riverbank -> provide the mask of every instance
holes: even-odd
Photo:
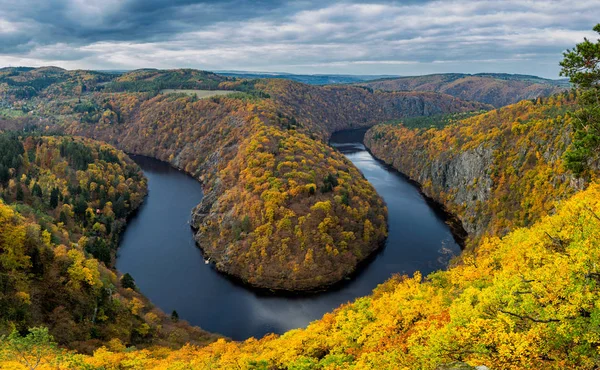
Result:
[[[389,220],[389,235],[385,246],[371,256],[351,278],[325,292],[285,296],[251,290],[234,282],[205,263],[201,251],[197,248],[189,226],[190,210],[201,200],[202,188],[197,180],[163,162],[151,158],[140,164],[148,179],[149,192],[145,202],[126,229],[117,263],[120,271],[129,272],[134,276],[141,292],[165,312],[177,311],[180,318],[211,332],[219,333],[236,340],[243,340],[250,337],[261,337],[269,333],[280,334],[292,329],[304,327],[342,304],[370,294],[374,288],[397,273],[411,275],[418,270],[426,274],[432,271],[445,268],[452,255],[459,254],[460,250],[440,213],[431,207],[415,186],[377,161],[364,148],[357,151],[353,149],[343,154],[352,161],[383,198],[388,208]]]

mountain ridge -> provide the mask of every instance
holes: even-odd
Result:
[[[430,91],[444,93],[469,101],[478,101],[490,104],[497,108],[506,105],[512,104],[522,100],[534,99],[549,96],[569,89],[570,85],[562,80],[551,80],[533,76],[496,73],[464,74],[458,73],[450,74],[435,74],[420,76],[412,76],[363,82],[356,85],[384,91]]]

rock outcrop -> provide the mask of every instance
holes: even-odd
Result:
[[[585,181],[573,177],[562,165],[562,156],[571,141],[570,118],[567,113],[571,108],[573,103],[571,98],[565,96],[551,98],[539,103],[526,101],[464,120],[440,130],[414,130],[398,125],[377,125],[365,134],[365,144],[376,156],[421,184],[424,193],[442,204],[460,219],[472,242],[484,235],[503,235],[514,228],[527,226],[540,217],[553,211],[555,203],[581,189],[585,186]]]

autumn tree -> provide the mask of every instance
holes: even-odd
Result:
[[[580,109],[574,113],[575,120],[573,121],[574,131],[574,138],[572,147],[565,155],[567,167],[580,177],[589,166],[590,160],[597,158],[598,149],[600,145],[600,38],[594,43],[586,38],[583,42],[576,45],[574,49],[567,50],[564,54],[564,59],[560,64],[562,68],[561,75],[569,78],[571,82],[579,89],[579,95]],[[593,28],[596,32],[600,33],[600,23]]]
[[[0,341],[0,359],[4,359],[18,362],[32,370],[37,368],[41,365],[45,364],[49,365],[56,361],[57,355],[61,352],[54,341],[53,337],[49,333],[47,328],[39,327],[35,327],[30,329],[28,334],[23,337],[15,329],[8,337],[2,337]]]

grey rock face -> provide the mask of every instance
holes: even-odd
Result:
[[[455,194],[454,203],[470,208],[474,207],[478,202],[487,201],[489,197],[493,183],[489,170],[493,163],[493,149],[481,145],[475,149],[464,152],[453,158],[448,160],[441,158],[434,160],[430,167],[421,171],[420,182],[430,179],[438,187],[447,193],[453,192]],[[478,234],[481,225],[463,219],[463,226],[469,234]]]
[[[412,137],[410,131],[392,133],[386,137],[385,128],[369,130],[365,136],[365,145],[379,158],[422,185],[424,193],[446,207],[458,218],[471,239],[476,239],[486,234],[502,236],[516,227],[528,226],[540,217],[553,212],[552,204],[585,188],[587,184],[586,180],[574,177],[572,173],[564,171],[562,165],[563,154],[570,143],[570,126],[565,126],[561,118],[532,120],[539,125],[530,124],[525,127],[513,126],[511,119],[499,120],[495,128],[498,133],[477,145],[469,145],[469,140],[477,135],[489,134],[491,128],[478,131],[478,127],[471,127],[463,133],[459,131],[444,132],[443,135],[456,135],[451,139],[443,139],[443,143],[457,143],[458,147],[441,147],[437,141],[438,137],[424,131]],[[401,138],[406,134],[406,142]]]
[[[489,170],[494,160],[493,156],[494,150],[492,146],[481,145],[475,149],[463,152],[456,156],[450,157],[443,154],[430,161],[426,153],[406,153],[405,156],[412,156],[411,160],[401,157],[389,158],[383,154],[385,150],[378,150],[371,145],[375,155],[387,162],[391,163],[393,167],[406,174],[412,179],[421,184],[431,181],[435,192],[424,190],[426,195],[443,204],[441,193],[454,194],[454,203],[471,210],[480,202],[484,202],[489,199],[493,183]],[[478,234],[484,226],[481,222],[471,221],[463,216],[461,220],[463,228],[470,234]],[[411,168],[406,165],[411,162],[422,163],[418,168]],[[367,146],[370,141],[366,140]]]

